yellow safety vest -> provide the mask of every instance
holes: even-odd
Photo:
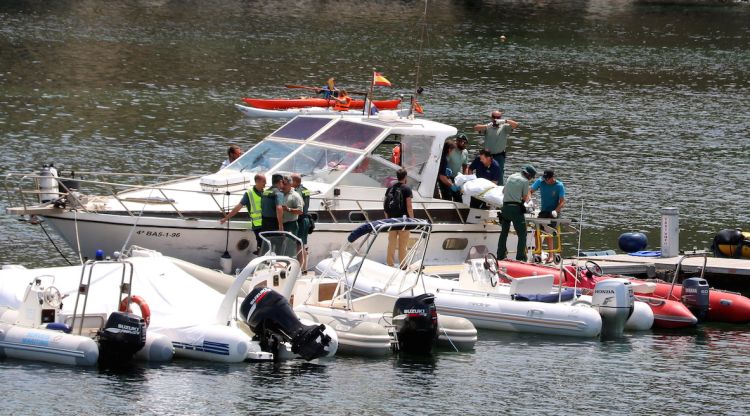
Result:
[[[252,224],[253,229],[258,228],[262,225],[261,196],[254,192],[254,188],[251,187],[246,193],[248,197],[249,202],[247,206],[246,205]]]

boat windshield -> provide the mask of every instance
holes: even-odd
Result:
[[[306,140],[333,120],[326,118],[302,117],[297,117],[274,132],[270,137],[275,137],[300,140]]]
[[[267,171],[299,147],[303,143],[284,142],[276,141],[272,139],[265,139],[242,155],[239,159],[225,169],[243,172],[262,172]]]
[[[332,126],[315,139],[314,142],[340,146],[352,147],[356,149],[363,150],[386,130],[383,128],[344,120],[340,120],[339,122]]]
[[[274,170],[284,172],[295,172],[300,173],[303,177],[312,178],[310,180],[332,184],[361,154],[356,152],[317,146],[309,144],[302,149]]]

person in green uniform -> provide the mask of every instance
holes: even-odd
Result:
[[[283,194],[281,190],[283,180],[283,176],[275,173],[272,177],[272,184],[270,188],[265,190],[261,199],[261,208],[262,222],[261,231],[283,231],[283,208],[284,201]]]
[[[302,255],[303,257],[302,266],[302,270],[307,270],[307,244],[309,231],[312,220],[308,213],[310,202],[310,192],[302,183],[301,174],[295,173],[291,175],[293,189],[299,194],[303,201],[302,213],[298,219],[298,231],[297,235],[303,243]]]
[[[223,224],[236,215],[241,210],[243,206],[246,207],[251,221],[251,226],[256,238],[256,248],[253,254],[258,256],[261,245],[260,233],[262,225],[261,204],[261,199],[265,188],[266,182],[265,174],[257,173],[254,178],[254,186],[247,190],[244,194],[240,202],[228,213],[224,217],[220,219],[220,223]]]
[[[523,167],[520,172],[510,175],[503,189],[503,204],[499,218],[501,223],[501,233],[498,241],[497,258],[501,260],[505,258],[507,253],[507,238],[509,233],[511,222],[517,234],[518,239],[516,255],[516,259],[522,261],[527,261],[526,248],[526,241],[527,233],[524,215],[525,210],[523,204],[528,200],[530,195],[529,188],[529,182],[535,178],[536,174],[536,169],[531,165],[523,165]]]
[[[478,124],[473,128],[476,131],[485,135],[484,148],[490,151],[494,160],[497,161],[500,168],[500,176],[499,185],[504,185],[504,169],[508,139],[510,132],[518,127],[518,123],[514,120],[502,118],[503,112],[496,110],[491,113],[492,122],[485,124]]]
[[[284,199],[282,220],[283,222],[283,230],[298,237],[298,220],[303,211],[302,211],[304,203],[301,196],[293,189],[291,176],[284,176],[282,183],[282,191]],[[297,256],[304,250],[296,244],[290,245],[291,241],[287,240],[282,247],[277,253],[292,257],[297,257],[301,264],[304,258]]]

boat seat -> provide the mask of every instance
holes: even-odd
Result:
[[[657,286],[657,284],[653,282],[639,282],[631,281],[632,287],[634,293],[645,294],[655,293],[654,292]]]
[[[379,293],[374,293],[352,300],[352,309],[355,311],[360,312],[381,313],[387,311],[389,312],[393,310],[393,307],[397,299],[395,296]]]
[[[551,292],[554,282],[554,277],[551,275],[541,275],[539,276],[531,276],[513,279],[510,285],[510,295],[523,294],[527,295],[532,294],[547,294]]]

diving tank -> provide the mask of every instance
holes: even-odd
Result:
[[[56,178],[55,180],[57,170],[50,166],[51,165],[44,164],[42,170],[39,175],[41,177],[38,179],[39,189],[39,198],[41,203],[46,203],[58,199],[58,186]]]
[[[622,336],[627,321],[633,311],[635,300],[631,282],[626,279],[620,278],[613,278],[600,281],[595,285],[592,301],[592,305],[600,314],[602,318],[602,326],[601,337],[604,339],[616,338]]]

